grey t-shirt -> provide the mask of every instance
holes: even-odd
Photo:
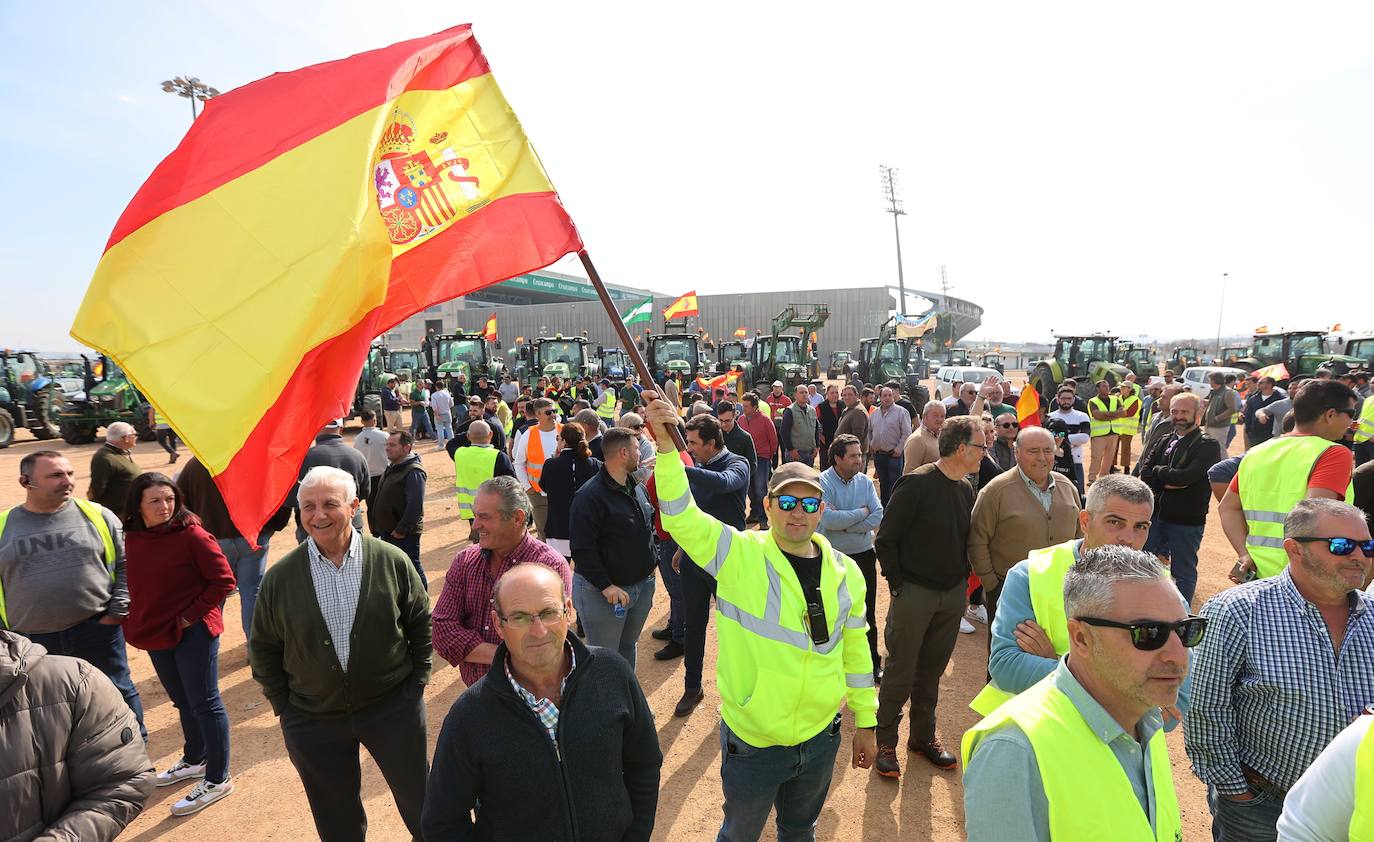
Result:
[[[70,502],[51,514],[35,514],[19,505],[11,510],[0,538],[0,574],[10,629],[20,633],[50,633],[70,628],[98,614],[126,617],[129,605],[122,533],[117,517],[102,507],[102,515],[114,539],[116,553],[115,576],[113,581],[104,559],[104,544],[95,526],[74,503]]]

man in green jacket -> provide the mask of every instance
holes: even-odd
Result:
[[[421,816],[428,775],[424,686],[430,678],[432,655],[429,596],[408,556],[398,548],[360,534],[351,523],[359,505],[354,477],[338,468],[317,465],[299,483],[298,501],[307,539],[268,570],[260,586],[249,647],[251,671],[279,718],[286,749],[302,780],[321,840],[363,840],[367,823],[360,793],[359,745],[366,747],[388,782],[399,813],[414,838],[422,838]]]
[[[739,842],[758,839],[776,803],[779,840],[811,839],[830,785],[843,719],[842,706],[847,706],[854,720],[852,767],[869,769],[875,757],[877,696],[866,632],[865,582],[859,567],[816,532],[825,506],[817,470],[801,462],[787,463],[771,476],[766,501],[768,531],[740,531],[701,511],[695,504],[669,432],[679,421],[675,408],[646,391],[646,414],[659,449],[654,473],[663,527],[691,559],[716,580],[717,681],[721,699],[722,780],[724,821],[718,839]]]
[[[93,454],[91,462],[91,477],[87,498],[106,507],[118,516],[123,517],[128,490],[133,480],[142,472],[132,458],[131,451],[137,439],[136,432],[132,425],[125,422],[114,422],[106,429],[106,443]]]

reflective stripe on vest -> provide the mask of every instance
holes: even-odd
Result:
[[[1363,401],[1361,413],[1358,422],[1358,427],[1354,439],[1356,443],[1362,443],[1374,439],[1374,394]]]
[[[1098,437],[1115,433],[1115,419],[1100,420],[1094,417],[1090,411],[1090,437]],[[1117,412],[1120,407],[1119,398],[1115,395],[1108,395],[1108,402],[1104,404],[1100,397],[1095,396],[1088,401],[1089,409],[1095,408],[1102,412]]]
[[[1056,687],[1053,673],[965,733],[961,748],[963,766],[966,771],[986,735],[1011,721],[1027,736],[1035,755],[1048,808],[1049,835],[1056,840],[1110,839],[1114,842],[1176,842],[1181,839],[1181,821],[1163,729],[1154,732],[1147,745],[1154,796],[1155,825],[1153,830],[1130,781],[1110,747],[1099,738],[1067,696]]]
[[[473,519],[472,507],[477,488],[484,482],[493,477],[495,464],[499,453],[493,446],[473,446],[458,447],[454,454],[455,470],[455,484],[460,519]]]
[[[104,562],[113,583],[116,578],[116,552],[113,535],[103,516],[101,505],[72,496],[71,500],[93,525],[103,544]],[[0,580],[0,626],[9,629],[3,585],[3,580]],[[17,506],[0,512],[0,537],[2,537],[9,515]]]
[[[1063,584],[1067,569],[1076,562],[1074,551],[1077,539],[1031,552],[1026,561],[1028,572],[1028,586],[1035,622],[1046,631],[1058,657],[1068,652],[1067,619],[1063,602]],[[1000,705],[1017,696],[989,682],[970,704],[972,709],[984,716],[990,716]]]
[[[1141,400],[1135,395],[1121,402],[1120,407],[1131,414],[1123,418],[1114,419],[1111,423],[1112,431],[1120,435],[1132,436],[1136,434],[1138,428],[1141,411]]]
[[[538,481],[542,474],[542,467],[547,458],[543,450],[542,437],[543,432],[537,426],[529,427],[525,458],[526,470],[532,489],[537,492],[542,492]],[[553,432],[556,440],[555,445],[556,450],[557,440],[561,433],[562,424],[556,424]]]
[[[1366,731],[1357,750],[1355,768],[1354,808],[1349,829],[1349,842],[1374,842],[1374,726],[1370,726]]]
[[[1339,445],[1317,436],[1289,435],[1267,441],[1249,450],[1242,461],[1238,476],[1240,499],[1247,525],[1246,549],[1260,578],[1276,576],[1289,564],[1283,545],[1283,522],[1294,506],[1307,496],[1308,481],[1316,463],[1328,449]],[[1348,503],[1354,496],[1349,489],[1346,498]]]

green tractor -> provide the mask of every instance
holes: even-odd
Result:
[[[836,379],[847,380],[856,366],[852,352],[848,351],[836,351],[831,353],[827,373],[827,379]]]
[[[1374,370],[1374,335],[1355,336],[1345,341],[1344,356],[1358,358],[1363,361],[1362,367],[1367,371]]]
[[[1178,377],[1182,377],[1185,368],[1202,365],[1202,358],[1197,346],[1177,346],[1173,352],[1173,356],[1166,361],[1166,368],[1175,372]]]
[[[474,383],[477,377],[484,375],[493,380],[499,380],[504,369],[504,361],[497,355],[493,355],[483,332],[462,333],[464,332],[440,334],[434,337],[436,352],[435,362],[439,379],[449,379],[461,374],[469,384]]]
[[[1122,342],[1117,345],[1117,363],[1136,375],[1138,381],[1143,384],[1148,382],[1150,377],[1159,376],[1158,363],[1150,347],[1129,342]]]
[[[522,382],[540,377],[557,377],[563,380],[588,374],[592,368],[589,362],[588,339],[582,336],[565,337],[561,332],[549,337],[537,337],[530,343],[519,348],[517,353],[519,361],[517,368],[517,373]]]
[[[729,340],[718,344],[716,349],[717,353],[715,368],[715,373],[719,375],[730,371],[732,367],[743,366],[747,376],[749,361],[749,349],[742,340]],[[749,382],[746,375],[745,382]]]
[[[1365,364],[1365,360],[1358,356],[1331,353],[1326,349],[1325,333],[1321,331],[1283,331],[1274,333],[1255,334],[1251,355],[1237,360],[1233,365],[1249,372],[1272,365],[1282,363],[1289,374],[1289,378],[1314,375],[1319,367],[1329,371],[1334,375],[1339,375],[1358,368]],[[1279,380],[1279,386],[1286,386],[1288,379]]]
[[[62,401],[61,392],[48,367],[34,352],[7,350],[0,350],[0,450],[12,444],[18,428],[28,429],[37,439],[44,440],[55,438],[59,433],[59,428],[52,422],[54,410]]]
[[[945,365],[963,367],[970,367],[975,365],[971,360],[969,351],[965,348],[951,348],[946,354]]]
[[[680,375],[685,386],[703,371],[700,354],[701,336],[687,332],[684,327],[680,332],[670,332],[659,334],[646,333],[641,346],[644,352],[648,369],[655,382],[661,384],[675,374]]]
[[[140,441],[149,441],[155,439],[155,430],[148,417],[146,400],[116,363],[102,354],[94,364],[83,355],[86,376],[85,381],[89,386],[85,391],[72,394],[57,413],[57,423],[62,439],[69,444],[85,444],[95,441],[99,429],[117,421],[122,421],[133,425]]]
[[[797,385],[809,383],[819,374],[812,336],[824,326],[829,317],[828,305],[789,304],[772,320],[770,336],[765,337],[759,331],[750,350],[751,375],[756,387],[761,387],[765,394],[773,381],[782,381],[789,394]],[[798,334],[785,333],[798,328]]]
[[[1130,373],[1125,366],[1116,363],[1116,337],[1102,334],[1096,334],[1089,336],[1057,336],[1052,357],[1032,363],[1029,368],[1029,380],[1041,395],[1042,402],[1048,405],[1053,399],[1059,384],[1070,380],[1075,382],[1079,396],[1086,400],[1095,393],[1095,383],[1102,379],[1114,386]]]
[[[928,362],[924,354],[924,347],[921,339],[902,339],[896,337],[895,322],[890,318],[881,327],[878,337],[861,339],[854,372],[862,383],[876,388],[891,381],[901,384],[905,393],[917,407],[922,407],[929,399],[929,389],[920,382],[928,373]]]
[[[1238,367],[1236,362],[1253,356],[1252,348],[1248,345],[1234,345],[1230,346],[1225,346],[1220,349],[1216,365],[1231,367]]]
[[[1005,374],[1005,357],[999,352],[994,351],[982,353],[979,364],[983,367],[994,369],[1000,374]]]

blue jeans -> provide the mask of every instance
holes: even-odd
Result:
[[[411,423],[411,430],[412,436],[418,437],[424,435],[433,436],[435,432],[425,407],[413,407],[411,411],[412,416]]]
[[[772,471],[772,463],[771,458],[757,457],[755,468],[751,476],[749,490],[749,512],[751,517],[757,519],[762,530],[768,528],[768,519],[764,504],[764,500],[767,494],[767,487]]]
[[[1208,804],[1213,817],[1212,836],[1214,842],[1275,842],[1277,838],[1276,824],[1284,805],[1284,795],[1261,789],[1252,800],[1241,802],[1222,798],[1214,787],[1208,787]]]
[[[617,617],[611,604],[598,588],[581,575],[575,573],[572,594],[575,609],[585,631],[587,643],[617,651],[629,664],[632,670],[636,667],[636,642],[651,610],[655,579],[652,574],[638,583],[620,587],[628,594],[630,602],[623,616]]]
[[[803,449],[796,450],[798,457],[794,460],[784,454],[784,462],[799,462],[803,464],[814,466],[816,450],[814,448],[809,450]]]
[[[897,481],[901,478],[904,464],[903,456],[895,456],[881,452],[873,452],[874,471],[879,483],[880,502],[886,507]]]
[[[435,413],[436,433],[436,440],[441,447],[448,440],[454,438],[454,434],[452,424],[452,415]]]
[[[389,533],[377,536],[379,539],[400,549],[410,558],[417,571],[422,582],[428,589],[428,580],[420,560],[420,533],[410,533],[398,540]]]
[[[83,659],[106,675],[120,692],[128,706],[136,716],[141,734],[146,742],[147,736],[140,696],[129,671],[125,641],[121,625],[107,625],[99,622],[101,615],[97,615],[60,632],[24,634],[32,641],[43,646],[49,653]]]
[[[240,600],[241,621],[246,641],[251,638],[251,628],[255,604],[261,579],[264,574],[270,536],[270,532],[264,532],[258,536],[259,549],[255,551],[251,549],[248,541],[243,538],[219,539],[217,542],[234,573]]]
[[[671,539],[660,539],[658,546],[658,569],[670,601],[668,628],[672,635],[671,639],[680,644],[684,643],[685,632],[682,575],[672,568],[672,558],[679,546]]]
[[[777,842],[812,842],[815,838],[815,826],[829,790],[839,743],[841,716],[837,713],[832,724],[801,745],[758,748],[744,742],[722,721],[720,728],[724,820],[716,842],[754,842],[760,837],[771,809],[777,808]]]
[[[184,629],[180,642],[172,649],[150,651],[149,655],[159,680],[179,715],[184,742],[182,759],[193,765],[206,764],[206,780],[217,783],[227,780],[230,749],[230,731],[229,720],[218,688],[218,667],[219,637],[211,636],[203,621]]]
[[[1152,523],[1143,550],[1168,559],[1171,574],[1181,594],[1190,604],[1194,595],[1197,581],[1198,552],[1204,531],[1204,525],[1193,526],[1169,523],[1156,518]]]

